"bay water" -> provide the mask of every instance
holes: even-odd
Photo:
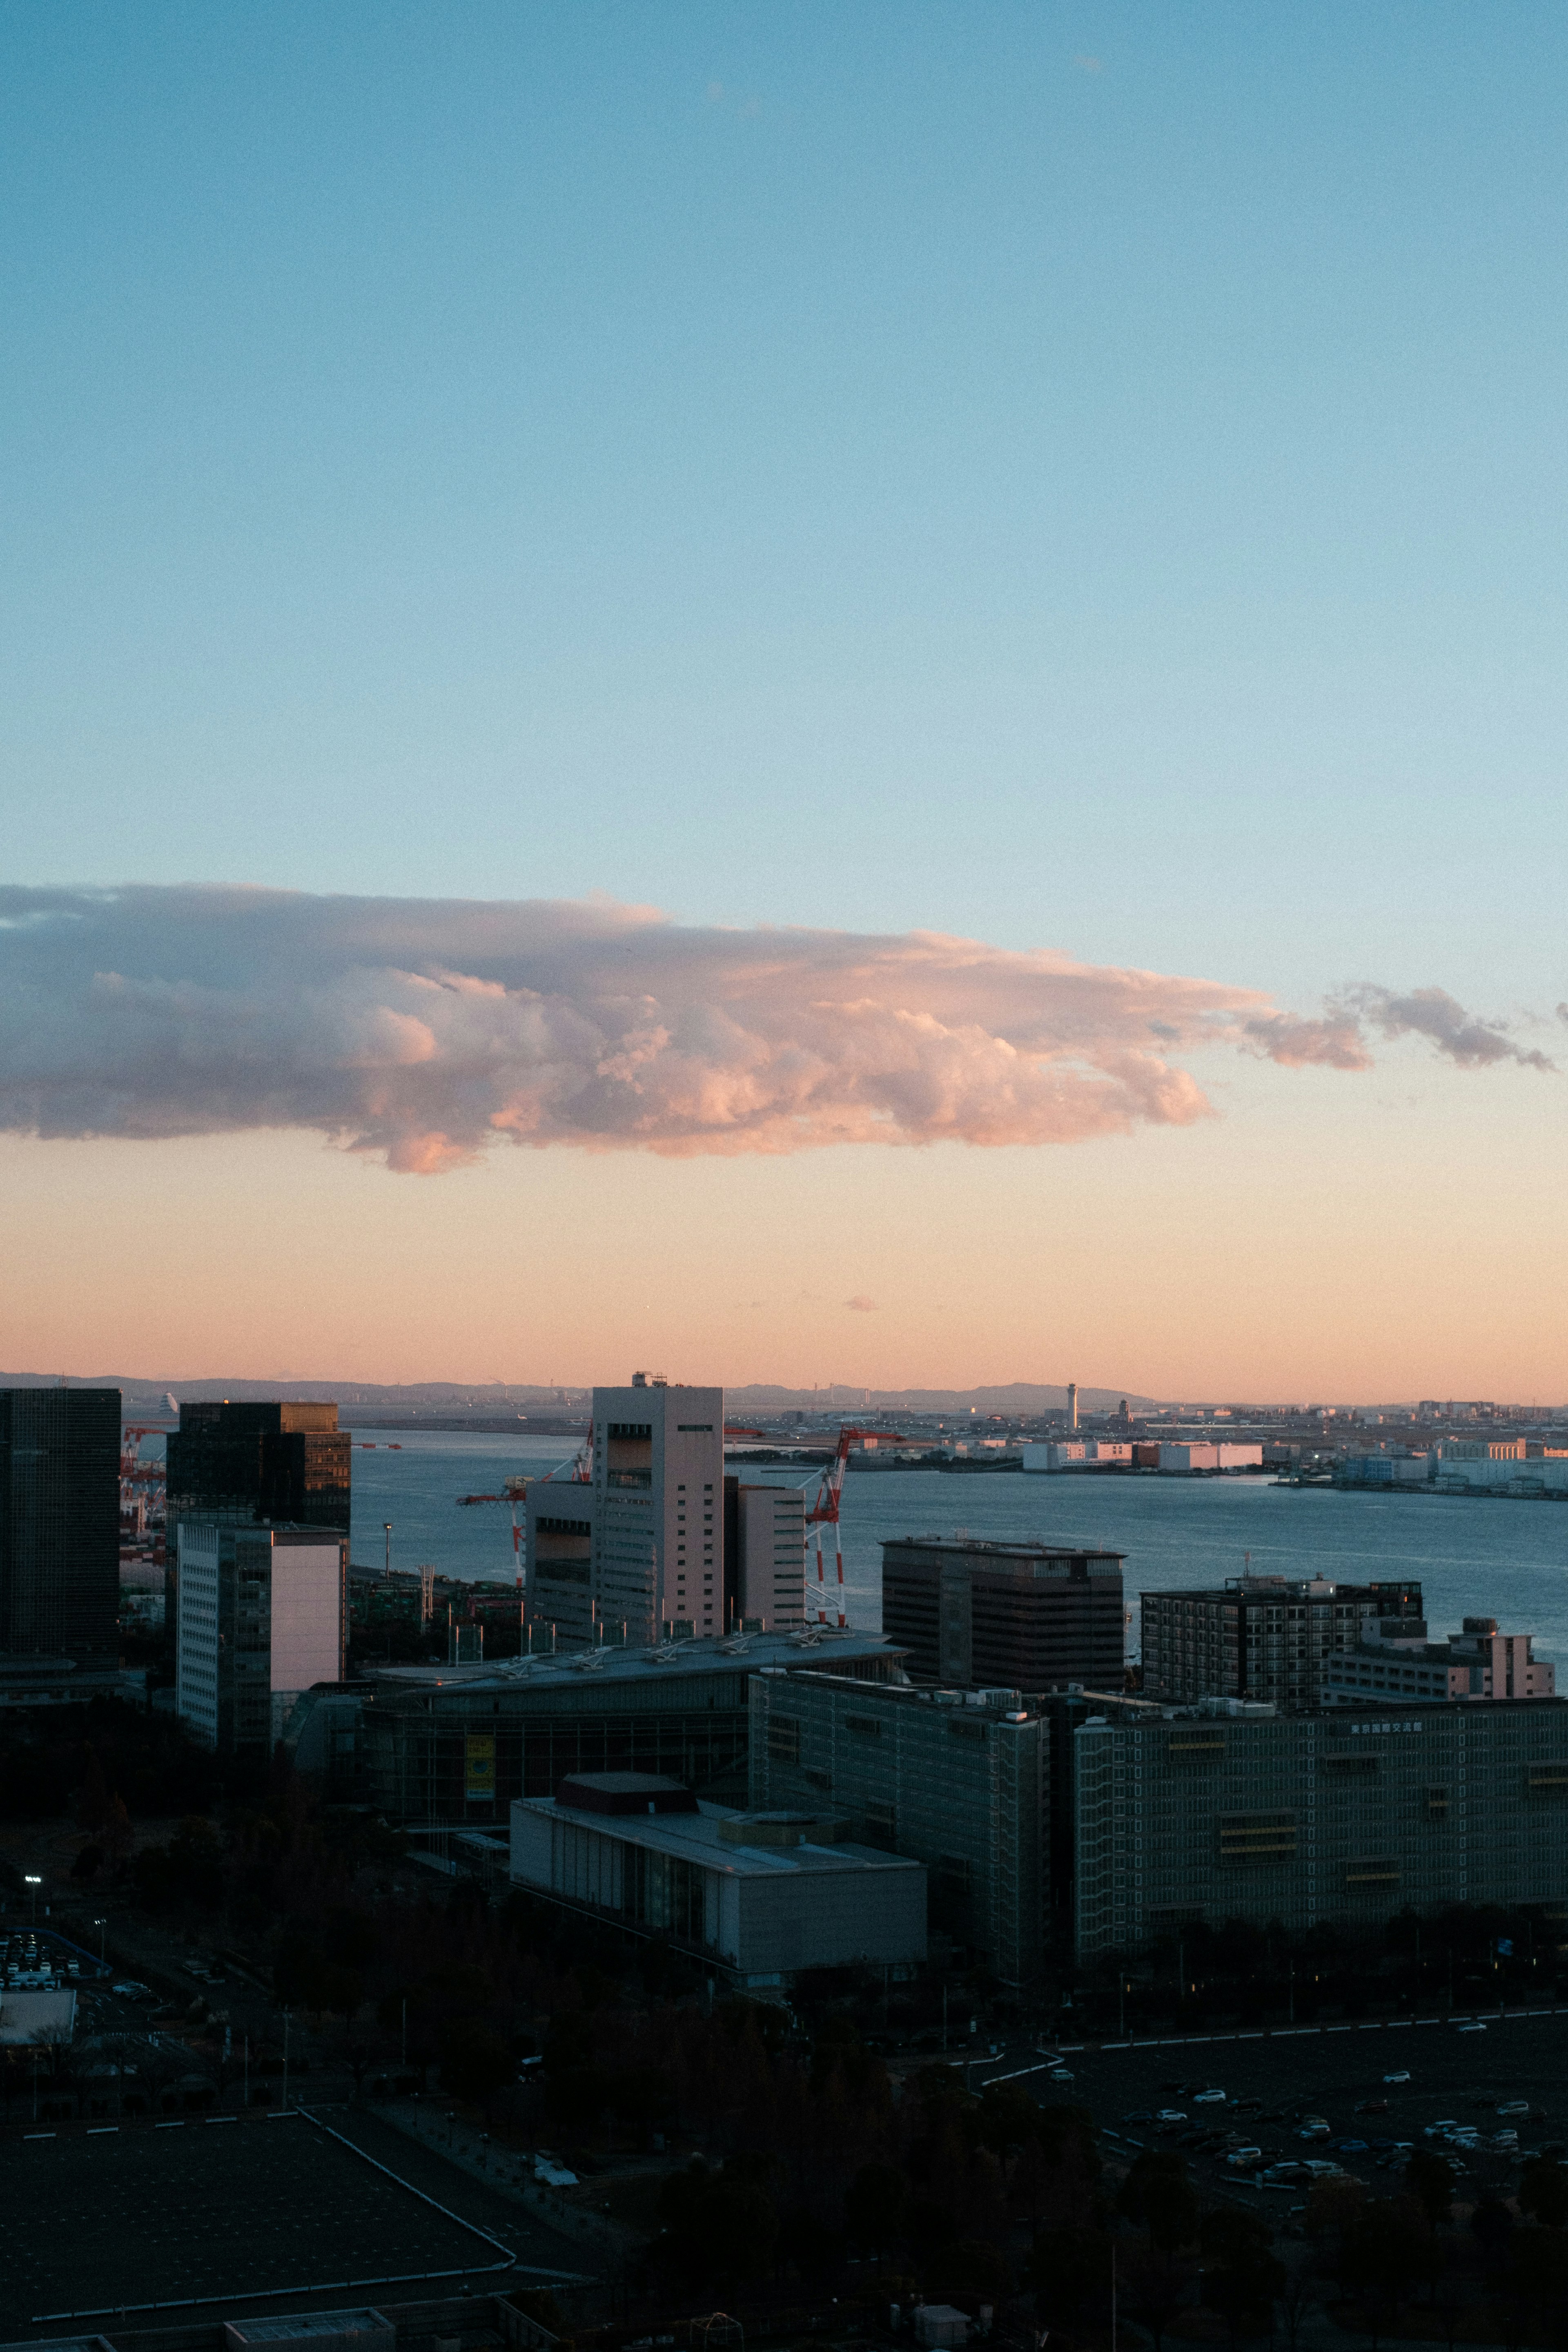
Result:
[[[1130,1656],[1138,1655],[1140,1589],[1191,1589],[1251,1572],[1358,1582],[1412,1578],[1421,1580],[1433,1639],[1458,1631],[1463,1615],[1494,1616],[1502,1631],[1535,1634],[1537,1655],[1557,1664],[1568,1659],[1568,1506],[1442,1496],[1288,1488],[1259,1479],[1183,1480],[1143,1476],[899,1470],[848,1474],[845,1480],[841,1526],[849,1622],[870,1630],[880,1626],[880,1543],[894,1537],[935,1534],[1005,1541],[1035,1537],[1123,1551]],[[445,1575],[510,1582],[514,1574],[510,1511],[501,1504],[461,1504],[468,1493],[500,1493],[506,1473],[564,1475],[574,1450],[570,1441],[496,1433],[356,1431],[353,1476],[353,1559],[368,1569],[384,1561],[384,1522],[392,1521],[392,1564],[408,1570],[428,1562]],[[762,1465],[751,1475],[766,1483],[803,1484],[798,1468]],[[837,1614],[836,1591],[830,1580],[826,1606]]]

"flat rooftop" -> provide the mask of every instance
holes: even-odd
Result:
[[[744,1843],[747,1822],[754,1822],[760,1841],[773,1837],[785,1815],[752,1814],[700,1801],[696,1811],[658,1815],[607,1815],[557,1803],[554,1799],[513,1800],[512,1811],[565,1822],[650,1851],[741,1876],[796,1878],[826,1874],[872,1874],[924,1869],[921,1864],[879,1849],[845,1843],[810,1843],[816,1821],[800,1820],[804,1843]]]
[[[367,1667],[367,1681],[395,1690],[422,1691],[441,1688],[501,1692],[526,1688],[568,1689],[580,1682],[622,1684],[670,1675],[731,1675],[771,1667],[789,1669],[811,1659],[831,1671],[837,1664],[873,1658],[898,1659],[904,1652],[884,1634],[828,1627],[808,1627],[799,1632],[696,1638],[648,1646],[602,1645],[485,1664],[376,1666]]]

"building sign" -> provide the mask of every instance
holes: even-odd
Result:
[[[496,1740],[493,1733],[470,1733],[465,1737],[465,1795],[468,1800],[494,1800],[496,1790]]]

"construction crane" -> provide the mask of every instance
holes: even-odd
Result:
[[[805,1514],[807,1528],[815,1528],[818,1589],[818,1620],[823,1625],[827,1623],[824,1550],[824,1528],[833,1528],[837,1559],[837,1625],[843,1629],[847,1624],[842,1548],[838,1535],[842,1486],[849,1453],[857,1444],[883,1442],[902,1443],[901,1433],[840,1425],[834,1458],[822,1474]]]
[[[126,1507],[137,1499],[134,1489],[144,1489],[144,1499],[150,1498],[151,1492],[163,1487],[166,1480],[165,1464],[159,1462],[142,1462],[140,1456],[141,1440],[148,1434],[168,1434],[167,1424],[122,1424],[119,1471],[121,1504]]]

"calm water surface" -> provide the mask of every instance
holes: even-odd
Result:
[[[996,1539],[1039,1536],[1125,1551],[1131,1654],[1137,1654],[1139,1589],[1194,1587],[1241,1573],[1248,1552],[1254,1571],[1349,1580],[1419,1577],[1435,1637],[1457,1630],[1464,1613],[1492,1614],[1506,1630],[1534,1633],[1540,1656],[1568,1661],[1568,1506],[1288,1489],[1255,1480],[1195,1481],[903,1471],[849,1475],[845,1482],[842,1528],[850,1622],[879,1626],[880,1541],[891,1537],[936,1533]],[[440,1432],[394,1432],[354,1433],[353,1548],[356,1562],[378,1566],[384,1556],[383,1522],[393,1521],[393,1565],[411,1569],[427,1561],[458,1577],[512,1579],[510,1512],[495,1504],[459,1507],[462,1494],[497,1490],[508,1470],[537,1475],[569,1462],[574,1448],[560,1439]],[[797,1473],[768,1465],[758,1477],[795,1484]]]

